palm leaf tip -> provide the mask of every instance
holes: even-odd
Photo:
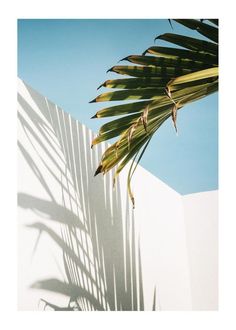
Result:
[[[176,104],[175,103],[172,109],[172,119],[173,123],[176,133],[177,134],[178,134],[177,123],[177,111],[178,109]]]
[[[172,19],[168,19],[168,21],[173,31],[173,26],[171,20]]]
[[[95,98],[90,101],[88,102],[91,103],[95,103],[97,98]]]
[[[97,87],[97,90],[101,89],[100,88],[105,86],[105,84],[103,83]]]
[[[101,164],[100,164],[96,170],[94,174],[94,177],[101,173],[103,168]]]
[[[145,50],[142,54],[142,56],[145,56],[148,51],[149,48]]]
[[[159,35],[154,38],[154,42],[159,39],[161,39],[163,35]]]
[[[122,61],[127,61],[129,58],[129,56],[127,56],[123,58],[118,61],[118,63]]]
[[[107,73],[112,72],[114,67],[114,66],[110,68],[105,72]]]

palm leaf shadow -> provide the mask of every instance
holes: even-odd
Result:
[[[39,222],[32,223],[28,227],[48,235],[59,247],[63,259],[64,271],[66,280],[64,282],[56,278],[51,278],[37,281],[30,287],[59,293],[68,297],[68,306],[60,307],[48,302],[43,298],[44,305],[56,310],[144,310],[144,299],[140,250],[140,244],[135,231],[134,212],[127,196],[126,202],[122,204],[120,187],[118,182],[116,190],[112,190],[112,177],[109,173],[105,179],[98,177],[94,178],[93,174],[96,168],[97,160],[103,152],[101,146],[94,152],[90,152],[89,148],[93,136],[84,126],[26,85],[27,92],[34,102],[35,106],[31,106],[23,96],[19,95],[18,99],[21,109],[18,116],[20,124],[40,160],[41,164],[55,179],[60,185],[62,199],[59,204],[55,199],[52,190],[47,184],[42,169],[28,152],[26,147],[18,140],[19,150],[49,197],[49,201],[20,192],[18,196],[18,205],[23,208],[32,210],[47,220],[47,224]],[[38,146],[42,147],[46,154],[50,156],[50,161],[60,170],[61,176],[56,175],[40,154]],[[60,226],[60,236],[50,226],[52,221]],[[58,165],[58,159],[65,162],[63,166]]]

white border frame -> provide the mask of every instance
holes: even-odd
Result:
[[[236,216],[235,207],[235,181],[236,157],[234,157],[235,125],[236,124],[233,86],[234,68],[231,64],[234,60],[235,48],[235,30],[233,1],[220,3],[215,1],[199,0],[195,2],[186,1],[160,1],[130,2],[122,0],[115,2],[102,0],[81,2],[68,0],[63,2],[43,0],[39,1],[6,1],[1,11],[1,106],[1,178],[1,234],[0,238],[1,246],[1,273],[0,287],[1,297],[0,301],[1,321],[8,328],[41,329],[50,328],[65,329],[77,327],[118,329],[122,326],[142,329],[149,326],[164,329],[223,329],[230,329],[235,328],[236,323],[234,314],[236,290],[235,286],[236,278],[235,255],[236,248],[235,243]],[[143,312],[75,313],[66,313],[16,312],[16,273],[17,269],[16,250],[16,118],[15,110],[16,106],[16,46],[17,38],[16,34],[17,18],[171,18],[175,17],[188,18],[198,18],[203,17],[220,18],[220,144],[220,271],[220,312]]]

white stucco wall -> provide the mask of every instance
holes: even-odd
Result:
[[[106,310],[153,310],[154,292],[156,292],[154,310],[206,310],[217,309],[217,192],[208,192],[182,196],[140,166],[138,167],[133,180],[133,190],[135,194],[136,207],[133,211],[126,193],[126,170],[121,175],[115,189],[112,188],[112,172],[104,176],[93,176],[105,145],[90,149],[93,133],[54,104],[19,80],[18,101],[18,273],[18,309],[23,310],[41,310],[45,305],[40,298],[60,307],[67,307],[70,297],[77,301],[79,308],[83,310],[95,309]]]
[[[216,310],[218,307],[218,206],[218,195],[217,191],[212,191],[187,195],[183,197],[184,214],[187,242],[189,267],[190,271],[190,277],[192,297],[192,305],[194,310]]]

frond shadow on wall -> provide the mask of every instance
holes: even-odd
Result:
[[[117,182],[116,189],[112,189],[112,172],[104,177],[92,177],[96,169],[97,161],[102,153],[102,146],[99,145],[96,151],[91,151],[89,147],[93,136],[91,132],[56,106],[25,85],[35,106],[30,105],[20,93],[18,97],[19,106],[18,117],[19,123],[27,137],[28,141],[40,160],[41,168],[19,140],[18,145],[20,151],[31,170],[48,196],[49,200],[45,200],[22,192],[18,194],[18,207],[31,210],[47,219],[47,224],[40,222],[35,222],[29,225],[30,228],[38,231],[39,235],[46,234],[55,242],[60,249],[63,260],[64,270],[66,281],[62,281],[56,278],[50,278],[38,281],[32,284],[32,288],[42,289],[61,294],[68,297],[68,306],[57,306],[41,297],[45,308],[56,310],[100,310],[104,311],[133,310],[144,310],[144,301],[140,247],[139,240],[135,231],[134,214],[128,198],[122,204],[119,182]],[[61,201],[57,201],[44,176],[44,171],[50,174],[60,187],[61,193]],[[49,225],[54,221],[60,226],[60,234],[56,233]],[[42,153],[47,156],[48,161],[43,158]]]

